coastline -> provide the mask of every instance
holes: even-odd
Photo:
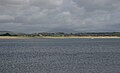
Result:
[[[116,36],[74,36],[60,37],[53,37],[49,36],[37,37],[33,37],[19,36],[0,36],[0,39],[28,39],[39,38],[37,39],[42,38],[55,39],[63,39],[72,38],[70,39],[74,38],[72,39],[77,38],[75,39],[80,38],[92,38],[90,39],[99,38],[120,38],[120,37]]]
[[[79,38],[77,39],[82,38],[89,38],[87,39],[91,38],[89,39],[101,38],[109,38],[107,39],[112,38],[120,38],[120,37],[116,36],[71,36],[67,37],[42,37],[44,38],[48,38],[59,39],[63,39],[72,38],[70,39],[74,38],[72,39],[77,38],[75,39]]]
[[[17,36],[0,36],[0,39],[29,39],[29,37],[25,37]]]

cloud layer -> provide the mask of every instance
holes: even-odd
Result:
[[[50,31],[55,32],[55,31],[74,32],[79,32],[98,31],[120,31],[120,0],[0,0],[0,30],[7,30],[21,32],[37,32]]]

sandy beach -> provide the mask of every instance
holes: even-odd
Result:
[[[49,38],[56,39],[60,39],[73,38],[92,38],[90,39],[99,38],[120,38],[120,37],[116,36],[75,36],[63,37],[52,37],[48,36],[44,37],[27,37],[15,36],[0,36],[0,39],[26,39],[39,38]]]
[[[120,38],[120,37],[116,36],[71,36],[69,37],[42,37],[45,38],[57,38],[55,39],[60,38],[64,38],[62,39],[67,38],[92,38],[90,39],[99,38]]]
[[[0,39],[30,39],[28,37],[24,37],[14,36],[0,36]]]

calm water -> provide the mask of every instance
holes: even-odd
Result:
[[[13,39],[15,40],[0,40],[0,73],[120,73],[120,39],[35,39],[17,40]]]

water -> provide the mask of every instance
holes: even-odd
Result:
[[[10,40],[0,39],[0,73],[120,73],[120,39],[24,39],[26,40],[20,39],[16,39]]]

